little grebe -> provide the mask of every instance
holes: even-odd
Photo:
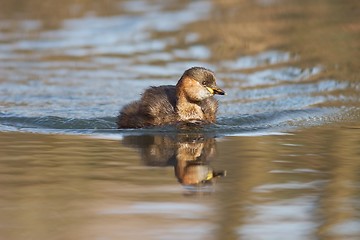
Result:
[[[121,110],[117,120],[118,128],[138,128],[171,124],[182,122],[209,123],[214,123],[216,119],[216,114],[218,106],[218,102],[212,96],[215,94],[223,95],[226,93],[216,85],[215,77],[212,71],[202,67],[194,67],[185,71],[178,82],[176,86],[170,85],[148,88],[142,95],[141,99],[127,105]]]

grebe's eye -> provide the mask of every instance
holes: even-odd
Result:
[[[201,83],[205,86],[206,85],[206,81],[204,81]]]

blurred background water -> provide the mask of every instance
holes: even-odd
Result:
[[[359,179],[360,173],[360,75],[360,7],[358,1],[293,1],[273,0],[243,1],[93,1],[89,0],[75,1],[1,0],[0,8],[0,239],[206,239],[278,239],[288,235],[293,239],[358,239],[360,235]],[[126,103],[138,99],[142,91],[149,86],[175,84],[185,69],[194,66],[204,66],[213,70],[228,96],[218,97],[220,105],[217,124],[198,130],[184,131],[168,128],[117,130],[115,122],[117,113]]]

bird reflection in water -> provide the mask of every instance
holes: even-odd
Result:
[[[225,170],[215,171],[210,165],[210,161],[216,157],[216,142],[215,138],[207,137],[205,135],[196,133],[181,133],[173,135],[156,135],[134,136],[128,136],[123,139],[123,144],[140,150],[141,158],[145,165],[150,166],[174,166],[175,174],[180,184],[181,184],[191,193],[203,193],[212,192],[214,184],[218,178],[227,175]]]

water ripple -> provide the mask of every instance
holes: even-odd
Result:
[[[184,30],[186,25],[209,17],[212,7],[210,3],[205,1],[197,1],[182,5],[178,9],[167,10],[165,5],[158,2],[150,5],[146,1],[126,2],[121,4],[124,13],[120,15],[102,17],[90,15],[76,19],[66,19],[55,29],[43,29],[42,22],[34,20],[22,20],[15,23],[7,20],[0,21],[0,58],[3,62],[0,66],[0,131],[18,130],[25,131],[91,133],[102,131],[126,134],[131,132],[116,130],[115,117],[120,109],[127,103],[139,98],[142,91],[149,86],[175,84],[185,69],[196,65],[207,67],[215,71],[220,85],[224,88],[228,95],[218,99],[220,103],[218,123],[204,130],[219,135],[282,131],[298,126],[320,125],[330,121],[344,118],[348,109],[341,109],[342,104],[359,101],[355,91],[360,87],[357,83],[350,84],[325,76],[326,70],[322,65],[303,68],[296,65],[302,57],[283,51],[271,50],[252,55],[240,56],[232,60],[210,61],[213,56],[211,49],[201,41],[197,32],[185,31],[181,38],[175,37],[175,32]]]

